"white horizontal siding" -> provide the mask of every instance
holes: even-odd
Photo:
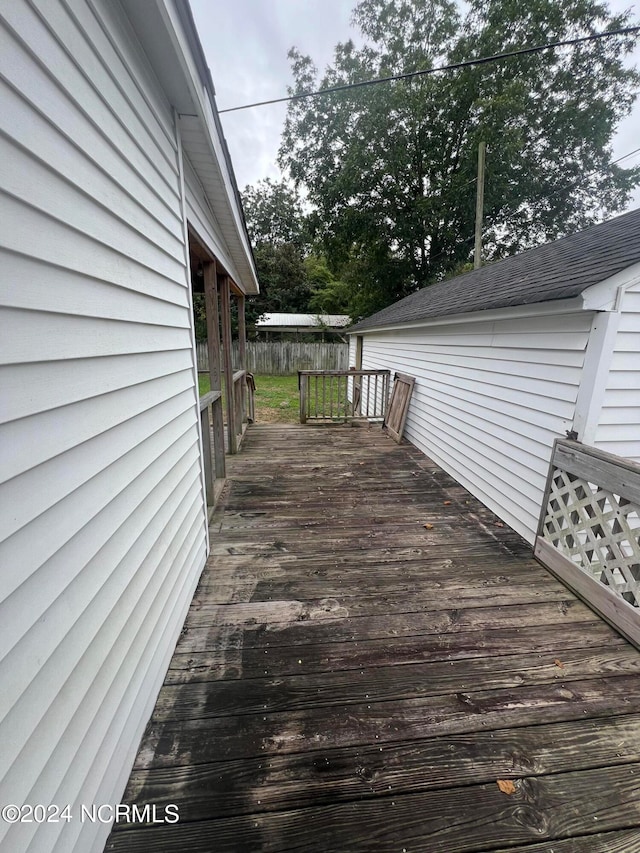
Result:
[[[349,348],[348,363],[351,368],[351,366],[356,367],[356,341],[357,339],[355,335],[349,335]]]
[[[416,381],[405,428],[405,437],[432,458],[530,542],[534,539],[553,441],[571,428],[592,314],[583,313],[438,325],[418,329],[364,333],[363,364],[364,369],[388,369],[415,377]]]
[[[198,407],[177,136],[173,116],[118,3],[99,0],[18,0],[4,5],[0,33],[0,203],[2,207],[0,307],[0,379],[4,393],[0,409],[0,562],[3,567],[0,613],[0,802],[118,803],[206,555],[206,523],[200,459]],[[101,849],[109,826],[73,823],[0,825],[0,847],[18,853]]]
[[[640,462],[640,285],[636,284],[627,290],[622,297],[620,321],[615,339],[613,355],[606,382],[606,387],[595,433],[594,445],[601,449]]]

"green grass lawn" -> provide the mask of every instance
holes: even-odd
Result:
[[[260,423],[295,423],[299,421],[299,409],[298,380],[297,375],[289,376],[271,376],[255,375],[256,392],[255,397],[256,421]],[[199,373],[199,392],[201,396],[207,393],[210,389],[209,375],[205,373]]]

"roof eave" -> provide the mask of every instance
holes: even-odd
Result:
[[[233,169],[215,105],[215,91],[187,0],[157,0],[144,4],[143,10],[137,0],[122,0],[151,65],[170,103],[178,114],[197,122],[210,154],[208,175],[192,161],[192,166],[207,194],[209,203],[222,231],[222,236],[229,252],[225,265],[239,288],[249,295],[259,291],[255,264]],[[149,46],[154,40],[166,48],[160,58]],[[216,193],[214,184],[220,189]]]
[[[348,334],[363,335],[376,332],[384,332],[458,323],[484,322],[503,319],[542,316],[554,313],[572,313],[582,310],[596,310],[584,304],[582,295],[567,299],[555,300],[492,309],[480,310],[466,313],[452,314],[424,318],[403,322],[384,324],[359,329],[357,324],[350,328],[343,330]]]
[[[640,262],[628,267],[614,275],[584,290],[581,296],[585,310],[608,311],[618,310],[621,295],[627,289],[640,281]]]

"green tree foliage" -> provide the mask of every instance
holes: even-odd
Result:
[[[640,182],[640,168],[626,170],[612,163],[611,138],[620,119],[629,112],[640,76],[623,66],[623,56],[633,48],[635,36],[620,36],[474,67],[291,102],[279,155],[280,165],[308,194],[309,202],[316,207],[319,234],[332,269],[349,285],[355,314],[369,313],[444,275],[469,260],[473,244],[477,148],[481,139],[487,142],[484,251],[493,259],[581,228],[623,208],[633,187]],[[352,16],[366,42],[360,49],[350,41],[336,46],[333,63],[319,79],[312,58],[290,51],[296,93],[422,69],[630,25],[629,14],[612,15],[606,4],[592,0],[470,0],[463,11],[449,0],[361,0]]]
[[[348,284],[344,281],[337,279],[331,271],[324,256],[310,255],[305,260],[305,269],[312,293],[309,303],[309,309],[312,313],[325,314],[350,314],[352,300],[352,292]]]
[[[194,326],[196,341],[207,341],[207,328],[206,317],[205,298],[204,293],[195,292],[192,294],[193,302]]]
[[[260,286],[260,295],[247,302],[247,322],[254,322],[265,312],[307,312],[311,292],[301,252],[294,244],[286,243],[280,245],[264,243],[255,247],[254,251]]]
[[[285,244],[294,244],[303,252],[308,242],[306,220],[298,193],[284,181],[277,182],[267,178],[260,181],[254,186],[247,186],[242,194],[242,198],[249,234],[254,245],[268,244],[278,246]]]
[[[260,295],[246,302],[246,321],[250,326],[266,312],[307,312],[309,300],[312,292],[304,263],[304,255],[308,240],[306,221],[298,194],[285,182],[276,182],[266,179],[244,189],[242,197],[248,231],[254,247],[254,254],[260,288]]]

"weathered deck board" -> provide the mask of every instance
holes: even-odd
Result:
[[[468,659],[463,668],[448,661],[424,664],[410,664],[400,667],[381,666],[364,670],[324,672],[319,676],[309,674],[250,679],[213,680],[207,672],[201,673],[201,679],[179,684],[165,684],[159,696],[153,716],[154,721],[172,719],[194,719],[202,717],[304,710],[335,705],[356,704],[372,697],[377,701],[398,700],[471,689],[475,686],[488,682],[495,688],[505,689],[548,682],[566,683],[599,676],[640,674],[640,655],[633,649],[604,649],[566,651],[560,667],[547,656],[529,654]]]
[[[136,767],[194,764],[264,754],[294,753],[306,748],[317,750],[333,749],[378,742],[382,746],[389,743],[467,732],[507,725],[515,727],[534,725],[542,718],[546,721],[581,719],[585,712],[600,716],[623,714],[639,706],[640,700],[640,679],[637,675],[554,684],[545,683],[506,689],[474,691],[467,686],[465,690],[431,697],[409,698],[394,702],[367,699],[364,693],[359,704],[274,713],[174,720],[151,724],[137,758]]]
[[[640,714],[592,721],[574,721],[516,729],[500,729],[388,745],[381,751],[377,745],[320,752],[312,751],[283,756],[275,755],[198,765],[135,771],[131,776],[129,795],[139,804],[170,801],[178,783],[181,792],[184,819],[194,820],[281,809],[290,809],[375,796],[379,797],[449,787],[454,780],[457,786],[550,773],[561,767],[566,771],[601,767],[611,763],[632,763],[640,760]]]
[[[297,647],[260,649],[243,647],[243,631],[231,628],[220,641],[220,647],[217,651],[173,655],[167,679],[172,680],[174,670],[193,672],[209,670],[215,678],[234,679],[284,676],[301,672],[314,673],[330,672],[341,669],[355,671],[381,666],[398,665],[439,661],[463,661],[467,659],[533,652],[553,659],[570,649],[584,649],[606,645],[623,649],[627,642],[613,634],[604,623],[596,621],[577,625],[536,626],[520,628],[486,629],[476,631],[414,637],[400,637],[392,641],[380,639],[346,643],[330,643],[330,635],[325,644],[305,646],[302,654]]]
[[[251,426],[241,454],[231,461],[229,483],[211,524],[212,551],[129,781],[126,799],[139,805],[177,803],[181,821],[174,825],[119,827],[106,844],[109,851],[333,851],[454,853],[458,851],[529,851],[533,853],[640,853],[640,682],[640,655],[531,558],[531,548],[433,463],[407,444],[395,445],[377,428]],[[495,784],[497,778],[514,779],[517,793],[507,797]]]
[[[421,853],[467,853],[512,844],[564,837],[636,826],[640,820],[640,804],[637,793],[640,763],[544,776],[529,776],[518,780],[516,793],[510,797],[502,794],[494,783],[404,794],[397,797],[392,792],[386,797],[284,811],[258,813],[214,820],[203,820],[147,830],[147,838],[139,831],[113,833],[110,851],[160,851],[200,853],[243,850],[273,852],[301,850],[323,853],[336,850],[363,853],[380,850],[409,850]]]

